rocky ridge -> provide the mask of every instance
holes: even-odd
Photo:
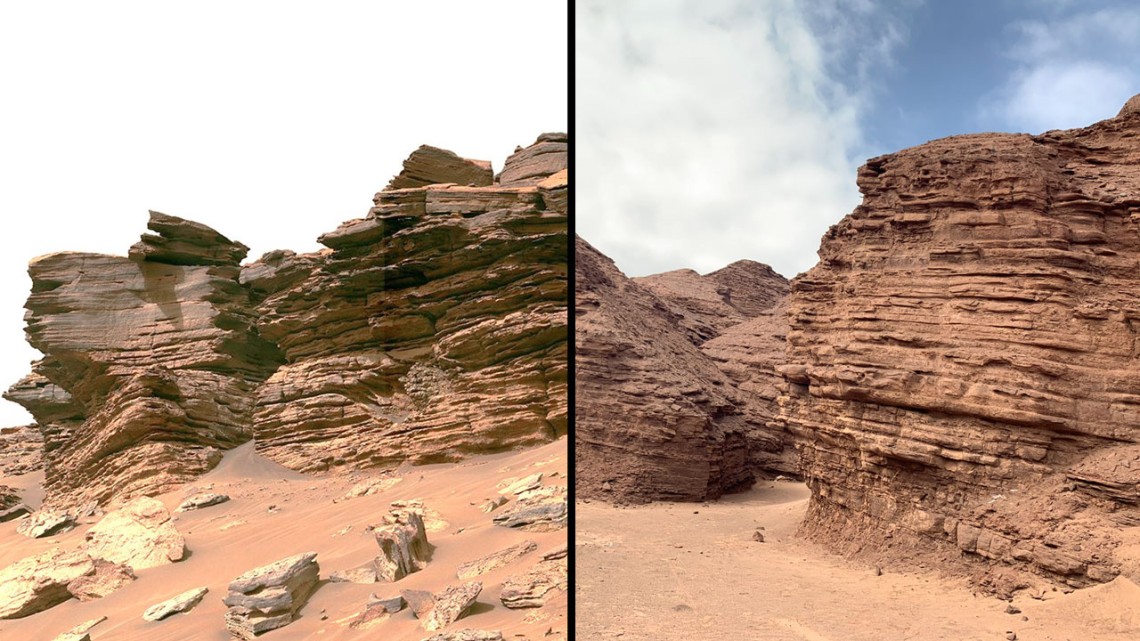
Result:
[[[348,222],[319,238],[329,249],[308,255],[279,250],[241,267],[248,248],[199,223],[151,211],[149,230],[125,257],[69,252],[38,257],[28,267],[33,285],[27,304],[27,340],[46,356],[4,395],[33,413],[41,439],[47,504],[63,508],[102,506],[168,491],[210,470],[227,450],[252,439],[261,453],[292,468],[310,472],[339,468],[390,468],[404,462],[433,463],[548,442],[566,433],[567,311],[567,208],[566,137],[544,133],[533,146],[513,154],[502,169],[510,184],[493,181],[489,162],[465,160],[448,151],[425,146],[413,153],[365,218]],[[39,464],[24,456],[11,464],[25,471]]]

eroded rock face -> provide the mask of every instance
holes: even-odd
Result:
[[[704,500],[750,486],[754,477],[749,464],[748,425],[730,381],[694,344],[670,306],[647,289],[624,276],[610,260],[580,238],[576,240],[576,477],[578,497],[618,500]]]
[[[566,433],[567,313],[567,241],[566,180],[517,187],[436,185],[381,191],[367,218],[349,222],[319,239],[332,250],[311,256],[274,255],[245,268],[242,280],[259,296],[257,331],[280,347],[287,361],[257,390],[254,422],[258,452],[294,469],[308,472],[336,467],[392,467],[401,462],[430,463],[547,442]]]
[[[220,451],[249,440],[254,387],[275,368],[279,358],[276,348],[257,337],[248,292],[238,284],[239,262],[247,250],[203,225],[152,212],[149,227],[154,230],[131,249],[131,258],[81,253],[59,253],[38,257],[28,268],[34,286],[27,302],[27,338],[44,356],[31,375],[10,389],[6,397],[24,406],[35,416],[44,437],[47,503],[68,505],[163,492],[210,469],[220,458]]]
[[[149,230],[125,257],[80,253],[51,254],[32,260],[26,334],[46,357],[4,395],[33,413],[42,442],[47,506],[107,505],[166,492],[213,468],[226,450],[256,437],[258,451],[296,470],[315,471],[335,467],[392,468],[403,462],[434,463],[548,442],[567,433],[567,184],[564,135],[544,134],[529,155],[510,164],[528,167],[507,185],[494,185],[490,165],[426,146],[414,152],[391,188],[379,193],[366,219],[350,221],[319,238],[330,250],[304,255],[279,249],[242,268],[246,247],[199,223],[151,212]],[[6,470],[30,470],[37,463],[25,460]],[[0,465],[9,460],[5,446]]]
[[[1008,592],[1024,580],[997,582],[1001,568],[1026,571],[1077,587],[1111,579],[1119,570],[1112,557],[1119,529],[1138,523],[1135,443],[1140,442],[1140,377],[1135,348],[1140,317],[1140,170],[1140,113],[1127,105],[1118,117],[1082,129],[1049,132],[1040,136],[987,134],[947,138],[868,161],[857,176],[864,203],[827,233],[820,248],[820,263],[792,284],[784,391],[785,420],[798,435],[812,501],[802,532],[849,550],[911,545],[918,550],[987,562],[992,588]]]
[[[35,424],[26,426],[0,428],[0,476],[17,476],[43,469],[43,436]]]

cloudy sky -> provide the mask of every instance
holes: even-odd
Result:
[[[576,71],[576,220],[578,232],[633,276],[686,267],[708,272],[745,257],[767,263],[789,277],[814,265],[820,236],[859,203],[854,171],[868,158],[953,134],[990,131],[1038,132],[1086,125],[1114,115],[1129,97],[1140,92],[1140,5],[1122,0],[659,0],[586,0],[577,2]]]
[[[421,143],[434,144],[471,158],[491,160],[497,172],[516,145],[529,145],[540,132],[567,130],[567,8],[563,3],[531,0],[400,2],[206,2],[189,3],[124,2],[5,2],[0,8],[0,210],[4,223],[0,246],[0,389],[21,378],[38,354],[23,342],[23,306],[30,286],[25,265],[33,256],[65,249],[123,254],[144,230],[149,209],[198,220],[251,247],[251,259],[274,248],[316,250],[315,238],[345,220],[366,215],[372,196],[399,170],[402,160]],[[31,420],[19,406],[0,400],[0,427]]]

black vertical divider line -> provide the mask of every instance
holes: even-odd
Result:
[[[570,639],[575,639],[576,601],[576,535],[575,393],[575,315],[574,311],[575,293],[575,221],[576,217],[575,200],[576,185],[575,154],[576,141],[575,130],[574,88],[576,83],[574,50],[575,46],[575,2],[567,2],[568,32],[567,44],[568,50],[568,113],[567,132],[568,136],[567,165],[569,175],[567,200],[567,298],[568,367],[567,376],[567,431],[569,495],[568,502],[568,589],[567,593],[568,613],[567,631]]]

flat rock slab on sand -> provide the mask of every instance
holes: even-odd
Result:
[[[143,615],[144,620],[152,622],[161,620],[176,613],[187,612],[200,602],[208,590],[205,586],[189,590],[148,608]]]

